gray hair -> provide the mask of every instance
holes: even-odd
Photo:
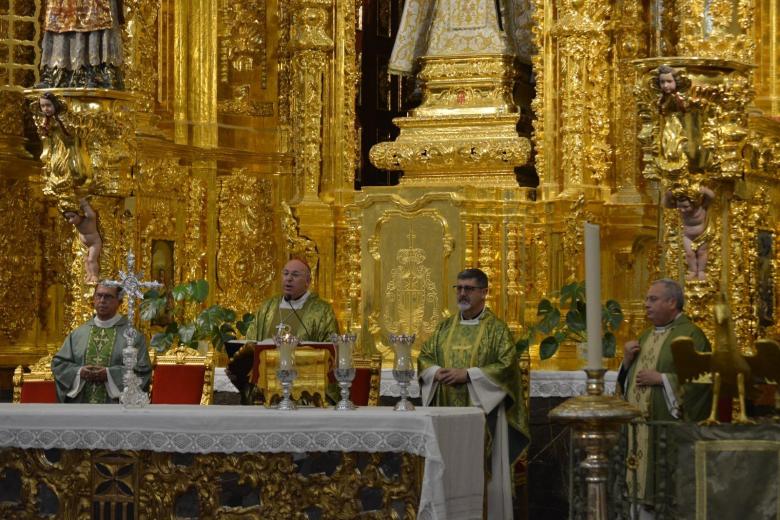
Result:
[[[675,300],[677,310],[682,312],[685,301],[682,286],[677,281],[667,278],[663,278],[655,281],[650,285],[655,285],[660,284],[664,286],[664,290],[667,298]]]
[[[457,280],[471,279],[475,279],[477,283],[480,288],[488,288],[488,278],[486,274],[481,270],[477,268],[470,268],[464,270],[457,275]]]
[[[111,283],[107,280],[100,280],[95,287],[95,292],[98,286],[101,286],[109,288],[117,288],[116,298],[120,301],[124,298],[124,290],[121,286]]]

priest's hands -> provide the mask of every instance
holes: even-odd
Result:
[[[86,365],[81,368],[80,373],[80,378],[88,382],[97,383],[107,382],[107,369],[104,367],[93,365]]]
[[[639,386],[655,386],[662,385],[663,381],[662,374],[657,371],[648,369],[638,371],[636,378],[636,381]]]
[[[640,345],[638,340],[630,340],[624,344],[624,351],[623,364],[626,368],[630,367],[634,360],[640,349]]]
[[[468,373],[467,369],[459,368],[441,368],[435,373],[434,380],[435,380],[445,384],[453,385],[466,383],[468,380]]]

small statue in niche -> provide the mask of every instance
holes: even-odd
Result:
[[[678,91],[683,82],[675,69],[665,65],[658,66],[657,85],[661,92],[658,104],[658,109],[661,116],[662,125],[660,137],[660,156],[658,160],[659,166],[665,171],[678,174],[686,169],[688,160],[686,147],[688,142],[682,120],[682,116],[689,108],[688,100]]]
[[[89,162],[85,151],[81,149],[78,136],[68,130],[61,117],[66,110],[61,101],[50,91],[40,97],[37,104],[41,113],[34,114],[38,132],[42,140],[43,148],[40,158],[43,164],[44,182],[43,190],[44,194],[57,200],[58,206],[62,213],[68,211],[77,212],[80,206],[78,193],[86,194],[89,190],[90,180],[86,166]]]
[[[714,192],[706,187],[700,185],[698,192],[680,191],[667,191],[664,196],[663,203],[666,208],[677,209],[681,216],[683,231],[683,242],[687,267],[686,280],[706,280],[706,266],[709,242],[714,232],[709,220],[708,209],[715,196]]]
[[[87,255],[85,261],[85,269],[86,273],[85,280],[86,284],[93,284],[99,281],[99,274],[100,269],[99,260],[102,248],[102,239],[99,233],[97,222],[97,214],[85,199],[81,199],[80,204],[81,213],[74,211],[65,211],[63,214],[64,218],[71,224],[75,226],[78,234],[79,240],[87,250]]]

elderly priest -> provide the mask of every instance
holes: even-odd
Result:
[[[93,298],[96,315],[68,335],[61,348],[52,359],[52,370],[55,380],[59,402],[98,403],[117,403],[124,387],[122,353],[127,344],[124,335],[130,324],[127,318],[117,312],[123,296],[121,288],[109,286],[101,283],[96,286]],[[143,335],[136,335],[138,356],[135,371],[141,382],[142,387],[148,386],[151,374],[151,364]]]
[[[491,454],[487,464],[490,475],[487,488],[487,511],[489,519],[513,519],[512,482],[513,467],[529,438],[528,420],[522,394],[519,365],[514,342],[508,326],[485,305],[488,288],[488,277],[480,269],[467,269],[459,274],[455,288],[460,312],[439,323],[432,335],[422,347],[418,360],[418,368],[423,404],[433,406],[478,406],[486,414],[488,429],[488,444]]]

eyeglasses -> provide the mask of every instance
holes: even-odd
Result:
[[[461,292],[470,293],[478,289],[485,289],[485,287],[472,286],[462,285],[453,285],[452,288],[457,292]]]

